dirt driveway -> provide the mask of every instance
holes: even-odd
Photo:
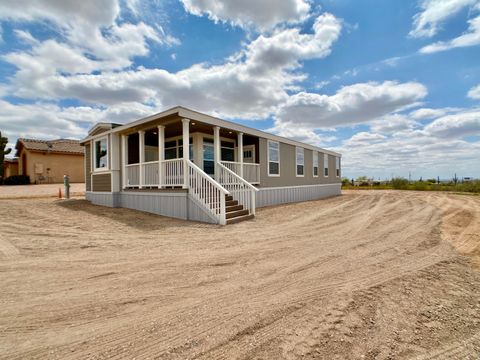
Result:
[[[9,186],[5,185],[0,187],[0,199],[36,198],[41,197],[58,197],[58,191],[60,188],[63,194],[64,188],[63,184],[39,184],[37,185],[21,185]],[[85,183],[72,183],[71,185],[70,192],[72,196],[85,195]]]
[[[26,199],[0,200],[0,357],[7,359],[106,359],[233,359],[385,359],[400,358],[477,359],[480,353],[480,197],[437,193],[358,191],[332,199],[260,209],[255,220],[224,227],[174,220],[125,209],[110,209],[91,205],[83,200]]]

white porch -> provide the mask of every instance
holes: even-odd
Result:
[[[180,188],[187,189],[190,196],[222,224],[228,223],[229,217],[233,217],[234,213],[251,216],[255,215],[255,194],[258,190],[252,185],[260,183],[260,164],[255,162],[258,149],[251,136],[247,139],[249,143],[244,147],[244,134],[202,124],[197,124],[187,119],[181,119],[181,130],[178,121],[121,135],[121,179],[123,192],[133,189],[163,189]],[[188,144],[188,151],[185,150],[184,144]],[[244,159],[244,154],[248,154],[248,159]]]

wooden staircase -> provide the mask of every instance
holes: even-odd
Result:
[[[230,195],[225,195],[226,224],[232,224],[247,220],[254,218],[254,214],[249,214],[249,211],[242,205]]]

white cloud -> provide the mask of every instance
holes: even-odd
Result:
[[[301,33],[297,28],[278,30],[269,36],[262,35],[243,47],[241,51],[221,65],[197,64],[176,73],[171,73],[161,69],[149,69],[141,68],[119,72],[104,71],[100,74],[89,74],[98,64],[84,56],[74,47],[66,49],[52,39],[47,50],[44,43],[33,49],[31,53],[14,53],[8,54],[3,58],[20,68],[12,80],[10,90],[14,95],[33,99],[57,99],[72,98],[91,103],[109,105],[130,102],[151,103],[165,107],[179,104],[227,117],[239,117],[251,119],[265,118],[274,112],[277,106],[288,98],[287,90],[292,89],[297,81],[303,80],[304,76],[294,71],[301,67],[301,61],[306,59],[323,58],[330,53],[332,44],[338,39],[342,25],[332,14],[323,14],[316,19],[313,26],[313,33],[307,34]],[[66,77],[65,72],[73,74]]]
[[[277,123],[287,123],[293,126],[303,126],[307,128],[328,128],[363,123],[370,121],[390,113],[404,108],[409,105],[413,104],[427,95],[427,90],[422,84],[414,82],[400,83],[389,81],[381,83],[372,82],[355,84],[341,88],[336,94],[331,96],[302,92],[292,95],[279,109],[276,116]]]
[[[236,0],[181,0],[186,11],[192,14],[199,16],[206,14],[212,20],[216,22],[227,22],[244,28],[253,27],[262,30],[268,30],[282,23],[298,23],[304,21],[308,16],[310,9],[310,2],[305,0],[244,0],[240,1]]]
[[[419,127],[420,124],[407,116],[400,114],[389,114],[377,120],[375,120],[369,123],[371,131],[375,133],[387,134],[388,135],[398,133],[403,131],[407,131],[412,130]],[[410,117],[414,117],[410,115]]]
[[[65,63],[78,63],[70,65],[79,72],[90,72],[94,65],[96,70],[115,69],[122,69],[130,66],[134,56],[146,56],[149,52],[148,41],[164,44],[170,46],[178,43],[178,40],[166,34],[160,26],[153,27],[142,22],[135,24],[124,22],[119,25],[120,8],[117,0],[110,0],[102,1],[102,6],[98,6],[96,1],[56,1],[40,0],[33,3],[25,0],[0,2],[0,20],[11,20],[19,22],[47,22],[53,24],[59,36],[59,40],[47,40],[47,44],[39,43],[27,32],[20,30],[16,30],[17,35],[33,45],[30,57],[47,56],[46,62],[56,62],[59,55],[63,57],[61,61]],[[41,52],[45,47],[54,46],[54,42],[59,44],[51,54]],[[84,66],[90,64],[81,71],[77,68]],[[38,63],[42,58],[34,60]]]
[[[478,45],[480,44],[480,16],[479,16],[468,21],[469,24],[468,31],[461,35],[455,38],[448,41],[439,41],[421,48],[420,51],[422,53],[432,53],[449,50],[455,48],[468,47]]]
[[[472,98],[473,99],[480,100],[480,84],[476,86],[471,88],[468,93],[468,97]]]
[[[437,34],[442,23],[456,14],[466,7],[475,5],[480,6],[479,0],[423,0],[420,6],[422,11],[414,16],[414,22],[413,24],[414,28],[410,31],[409,35],[416,38],[425,37],[431,37]]]
[[[460,112],[456,114],[447,115],[439,118],[428,124],[424,129],[428,134],[443,138],[460,138],[471,135],[480,135],[480,109],[473,109],[466,111]]]

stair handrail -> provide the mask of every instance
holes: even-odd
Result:
[[[185,159],[185,168],[188,168],[187,175],[188,173],[188,190],[194,199],[198,202],[216,219],[219,224],[224,225],[226,224],[226,201],[225,196],[230,194],[230,192],[191,161],[192,160]]]
[[[222,183],[222,180],[225,180],[225,177],[229,177],[233,182],[228,184],[222,184],[222,186],[232,186],[230,193],[235,201],[236,200],[248,210],[250,215],[255,215],[256,209],[256,194],[259,190],[254,186],[233,171],[228,168],[220,162],[217,162],[217,166],[219,178],[219,182]],[[250,192],[249,196],[246,196],[244,189]]]

